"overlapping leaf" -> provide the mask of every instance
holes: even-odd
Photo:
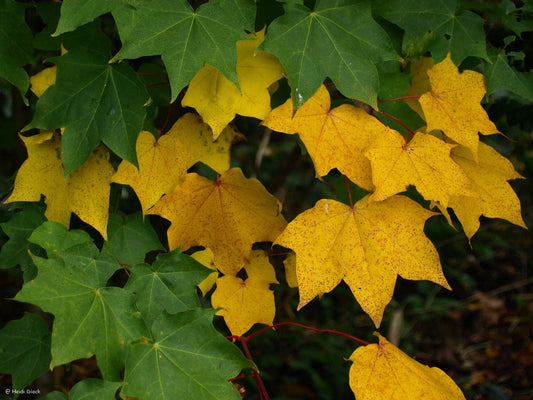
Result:
[[[360,100],[373,106],[377,106],[378,75],[375,64],[385,60],[398,59],[392,47],[392,43],[384,30],[373,20],[369,1],[325,0],[318,0],[313,10],[295,2],[290,2],[285,5],[285,13],[270,24],[264,43],[259,47],[278,57],[286,71],[291,89],[295,108],[299,108],[312,96],[323,81],[329,77],[346,97]],[[315,60],[329,60],[323,63]]]
[[[276,240],[274,244],[279,244],[292,249],[296,254],[296,269],[300,298],[299,309],[304,306],[315,297],[332,290],[343,280],[347,283],[358,302],[373,320],[376,326],[380,325],[384,309],[391,300],[397,275],[414,280],[430,280],[443,286],[449,288],[441,269],[439,258],[436,249],[423,232],[425,221],[434,214],[406,197],[400,196],[393,196],[381,202],[368,202],[367,196],[356,203],[353,208],[333,200],[319,200],[314,207],[297,216]]]
[[[71,212],[75,214],[99,231],[103,237],[107,239],[107,227],[110,189],[109,178],[114,171],[109,161],[109,153],[105,147],[101,146],[92,151],[87,161],[82,167],[66,176],[61,156],[62,140],[59,134],[49,131],[44,131],[37,135],[29,137],[21,137],[25,144],[28,152],[28,158],[20,168],[16,178],[13,192],[6,202],[25,201],[39,201],[42,193],[45,197],[46,208],[45,216],[50,220],[59,222],[69,227]]]
[[[465,148],[461,147],[454,148],[451,153],[454,160],[465,172],[471,180],[471,189],[478,195],[473,197],[455,196],[451,198],[449,204],[459,219],[468,238],[473,236],[480,226],[479,217],[483,215],[490,218],[501,218],[522,227],[526,227],[521,215],[520,201],[507,181],[513,179],[523,178],[514,168],[510,161],[501,155],[493,148],[481,142],[478,151],[478,163],[474,158]]]
[[[370,160],[372,167],[372,178],[376,189],[369,200],[379,201],[406,190],[409,185],[414,185],[419,193],[427,200],[436,201],[446,207],[451,196],[462,196],[475,195],[468,188],[470,181],[461,168],[450,157],[450,150],[455,147],[433,136],[419,132],[407,143],[403,137],[396,131],[390,131],[376,138],[365,154]]]
[[[262,51],[256,52],[257,48],[264,38],[264,31],[256,33],[255,40],[242,40],[237,42],[237,71],[240,90],[219,71],[214,67],[207,65],[199,71],[191,82],[182,102],[184,106],[194,107],[213,130],[215,140],[220,133],[237,114],[263,119],[267,116],[271,109],[270,102],[269,86],[283,77],[284,71],[277,58],[270,54]]]
[[[176,187],[173,192],[165,196],[151,209],[149,213],[158,214],[172,222],[168,232],[169,245],[171,249],[181,247],[184,251],[193,246],[203,246],[211,249],[214,255],[214,263],[225,274],[236,274],[245,263],[254,242],[273,241],[286,226],[286,222],[280,211],[281,207],[277,199],[268,193],[258,180],[245,178],[241,170],[236,167],[222,174],[216,181],[211,181],[194,173],[188,174],[184,183]]]
[[[65,128],[63,142],[62,156],[66,174],[82,166],[95,147],[102,141],[113,151],[124,159],[136,164],[135,144],[145,116],[144,105],[148,99],[145,88],[133,69],[126,63],[109,66],[105,51],[91,51],[84,49],[73,48],[67,53],[53,60],[57,67],[56,83],[39,98],[32,121],[25,129],[37,128],[48,129]],[[103,43],[107,41],[104,35]]]
[[[0,330],[0,353],[2,356],[0,359],[0,373],[12,374],[12,385],[15,390],[21,390],[34,379],[45,373],[48,369],[51,358],[50,351],[50,346],[51,336],[45,321],[40,317],[34,314],[25,314],[21,319],[10,321]]]
[[[336,168],[357,185],[369,191],[373,190],[371,166],[369,161],[364,152],[376,137],[387,134],[390,129],[376,119],[365,112],[363,108],[345,104],[330,110],[330,95],[323,84],[316,93],[293,115],[293,108],[290,99],[283,105],[273,110],[269,116],[262,124],[274,130],[290,134],[298,133],[306,146],[315,166],[317,176],[326,176],[331,169]]]
[[[100,256],[89,235],[78,230],[72,246],[64,245],[64,238],[71,236],[64,226],[53,222],[46,222],[34,232],[30,240],[46,248],[49,254],[49,259],[34,257],[38,270],[37,278],[25,284],[14,300],[31,303],[54,315],[54,320],[51,351],[52,355],[51,366],[61,365],[80,358],[88,358],[95,354],[104,378],[111,380],[119,380],[125,357],[125,341],[137,339],[144,334],[144,326],[134,305],[134,296],[123,289],[116,287],[106,287],[107,281],[119,266],[113,259],[104,255]],[[50,257],[54,252],[60,257]]]
[[[379,334],[379,344],[372,344],[356,349],[349,359],[353,362],[349,372],[351,388],[358,400],[375,400],[379,399],[402,400],[417,400],[421,399],[436,400],[464,400],[465,398],[461,391],[451,378],[438,368],[425,366],[408,356]]]
[[[275,314],[275,307],[274,294],[269,285],[277,282],[274,269],[264,251],[256,250],[251,252],[249,262],[244,266],[247,276],[245,280],[232,275],[226,275],[216,280],[216,290],[212,293],[211,302],[214,309],[221,309],[216,313],[223,317],[232,335],[240,336],[247,332],[255,323],[261,323],[272,326]]]
[[[169,76],[172,93],[172,100],[176,99],[181,90],[190,82],[198,71],[207,63],[218,69],[231,81],[237,84],[237,76],[235,68],[237,60],[235,45],[237,40],[247,40],[245,30],[254,31],[255,3],[251,0],[212,0],[194,10],[186,0],[162,0],[155,2],[136,2],[136,20],[129,31],[121,35],[122,48],[113,60],[128,58],[135,58],[152,55],[161,55]]]
[[[516,94],[531,102],[533,101],[533,71],[524,72],[520,72],[510,66],[504,50],[500,50],[494,57],[492,64],[488,65],[484,73],[487,81],[487,95],[490,95],[499,90],[507,90]]]
[[[85,400],[90,398],[97,399],[110,399],[115,398],[115,394],[121,385],[121,382],[111,382],[93,378],[87,378],[74,385],[70,390],[67,397],[63,392],[57,391],[52,392],[42,399],[45,400]]]
[[[191,310],[171,315],[164,312],[152,325],[153,337],[138,342],[131,347],[127,355],[122,395],[142,399],[152,399],[157,400],[186,398],[211,400],[228,399],[238,400],[242,397],[228,380],[238,375],[243,368],[251,367],[249,362],[235,346],[216,331],[212,324],[214,310],[196,308]]]
[[[487,135],[498,133],[498,129],[490,119],[480,103],[486,92],[483,74],[466,69],[461,74],[448,55],[443,61],[435,65],[427,71],[431,87],[431,92],[422,95],[419,100],[424,113],[427,124],[427,131],[442,130],[448,137],[470,149],[473,155],[477,158],[477,150],[479,141],[478,132]]]
[[[429,8],[427,3],[414,0],[399,1],[389,0],[379,0],[373,6],[373,10],[382,16],[400,27],[405,31],[402,43],[403,51],[410,57],[415,57],[430,51],[434,59],[439,63],[451,51],[453,62],[458,65],[467,57],[476,56],[487,60],[485,34],[483,26],[484,20],[478,15],[469,11],[460,11],[457,0],[449,0],[432,2]]]

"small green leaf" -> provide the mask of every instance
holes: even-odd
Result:
[[[273,21],[269,27],[264,43],[259,47],[277,56],[284,67],[291,87],[293,101],[297,109],[313,95],[324,80],[329,77],[344,96],[362,101],[377,108],[377,92],[379,84],[376,63],[387,60],[400,60],[392,48],[392,43],[386,33],[372,18],[369,2],[364,0],[358,1],[339,0],[335,1],[317,0],[314,11],[302,5],[291,3],[285,5],[285,14]],[[317,62],[317,60],[327,60],[327,62]]]
[[[504,50],[500,50],[493,60],[493,63],[487,66],[484,74],[486,79],[487,89],[487,96],[499,90],[507,90],[516,94],[522,97],[529,102],[533,102],[533,72],[520,72],[509,65],[507,57]]]
[[[25,21],[25,11],[28,5],[10,0],[0,0],[0,76],[18,88],[23,97],[24,101],[28,103],[24,96],[29,87],[29,78],[22,66],[31,62],[33,53],[32,38],[32,34]]]
[[[170,313],[176,313],[200,306],[196,286],[212,272],[207,268],[192,258],[182,253],[178,249],[169,253],[159,254],[152,266],[145,264],[136,265],[131,271],[131,276],[124,288],[137,294],[137,306],[149,325],[165,310]]]
[[[133,265],[144,262],[146,253],[152,250],[165,250],[160,242],[153,228],[147,219],[143,221],[141,212],[126,216],[124,220],[118,214],[110,214],[108,224],[108,241],[103,244],[102,253],[108,253],[124,264]]]
[[[136,58],[153,55],[161,55],[169,76],[172,93],[172,100],[176,99],[181,90],[187,85],[201,68],[207,63],[215,67],[238,86],[236,70],[237,55],[236,50],[236,41],[250,39],[245,30],[254,31],[255,3],[251,0],[212,0],[202,5],[195,11],[186,0],[160,0],[156,2],[140,2],[135,13],[136,18],[131,26],[119,27],[123,47],[112,61],[128,58]]]
[[[66,174],[83,165],[95,147],[102,141],[113,151],[122,158],[136,164],[136,139],[141,129],[145,114],[144,106],[148,99],[147,93],[141,81],[133,69],[126,63],[110,66],[106,56],[99,51],[93,52],[83,48],[73,48],[63,56],[51,59],[57,66],[57,76],[55,85],[51,86],[38,100],[32,122],[24,130],[33,128],[50,129],[65,127],[62,140],[62,156]]]
[[[233,399],[238,400],[242,397],[228,380],[238,375],[243,368],[251,367],[251,363],[247,360],[234,344],[224,338],[212,325],[214,310],[198,308],[172,315],[164,313],[152,325],[153,339],[140,341],[131,347],[127,357],[122,395],[153,400],[176,399],[199,399],[208,400]]]
[[[51,358],[50,351],[50,346],[51,336],[45,321],[40,317],[34,314],[26,314],[20,319],[11,321],[4,326],[0,332],[0,373],[12,374],[12,380],[13,388],[17,390],[21,390],[34,379],[40,376],[48,370]]]
[[[100,379],[89,378],[81,381],[74,385],[70,391],[68,398],[62,392],[56,391],[50,393],[42,400],[90,400],[95,399],[100,400],[110,400],[115,399],[115,393],[122,384],[119,382],[112,382],[100,380]]]

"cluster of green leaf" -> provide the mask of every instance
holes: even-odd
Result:
[[[504,218],[523,227],[519,202],[506,181],[520,177],[506,158],[479,140],[477,135],[498,133],[479,103],[502,90],[516,94],[523,102],[533,102],[533,73],[519,68],[525,56],[512,46],[533,28],[533,7],[530,3],[493,2],[486,8],[479,2],[448,0],[442,2],[343,0],[212,0],[208,2],[179,0],[69,0],[34,3],[0,0],[0,77],[17,89],[30,117],[17,122],[29,157],[18,171],[13,192],[6,199],[12,206],[11,218],[0,225],[8,239],[0,250],[0,268],[21,267],[25,283],[13,300],[35,305],[54,316],[51,335],[43,318],[30,313],[0,329],[1,372],[13,375],[13,389],[20,390],[51,367],[95,356],[103,380],[84,380],[70,389],[69,398],[119,395],[144,399],[199,398],[240,398],[231,380],[244,369],[257,367],[213,327],[214,314],[222,315],[233,336],[240,337],[255,323],[272,324],[275,308],[271,286],[278,282],[264,252],[252,252],[255,243],[267,241],[295,250],[297,259],[286,259],[286,281],[300,289],[300,307],[345,281],[378,328],[398,274],[410,279],[427,279],[449,288],[441,270],[437,252],[423,233],[424,222],[434,214],[400,193],[411,185],[450,219],[447,208],[452,208],[470,239],[478,229],[480,216]],[[257,129],[254,117],[275,131],[300,135],[300,147],[310,155],[317,177],[326,177],[334,168],[344,174],[348,191],[358,185],[361,195],[355,201],[343,191],[336,199],[320,199],[312,209],[298,213],[288,227],[278,202],[259,181],[245,177],[246,163],[230,169],[229,148],[244,135],[228,124],[238,113]],[[380,336],[380,344],[364,346],[353,353],[349,384],[359,400],[387,390],[391,397],[408,387],[413,397],[431,391],[433,398],[463,398],[459,390],[442,371],[417,364]],[[489,48],[486,35],[494,25],[508,33],[502,43]],[[146,214],[156,214],[172,222],[168,232],[154,230]],[[135,213],[120,207],[125,193],[134,193],[140,203]],[[201,306],[197,286],[206,294],[215,283],[211,308]],[[394,358],[393,376],[402,382],[392,388],[386,383],[392,376],[382,360]],[[69,230],[72,212],[92,228]],[[397,371],[414,367],[423,378],[413,380]],[[210,249],[211,256],[190,255],[198,245]],[[382,102],[408,95],[411,101]],[[278,186],[298,187],[298,182],[281,182]],[[55,391],[45,398],[66,398]],[[442,124],[442,113],[455,116]],[[169,117],[177,121],[166,133]],[[353,265],[365,265],[364,272],[353,270]],[[369,367],[373,359],[380,360],[375,370]]]

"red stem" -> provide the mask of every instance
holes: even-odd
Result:
[[[288,251],[290,252],[285,252],[271,253],[270,252],[269,257],[279,256],[286,255],[290,254],[292,252]]]
[[[147,89],[153,87],[165,85],[169,85],[169,84],[168,80],[167,82],[161,82],[149,84],[145,86]]]
[[[349,196],[350,208],[353,209],[353,201],[348,179],[346,176],[347,175],[343,175],[345,182],[347,190]]]
[[[381,103],[397,101],[414,98],[418,98],[417,99],[421,97],[420,95],[408,95],[410,96],[406,96],[390,99],[382,100],[378,99],[378,102]]]
[[[415,136],[415,132],[413,131],[399,119],[396,117],[390,114],[383,111],[377,110],[376,111],[376,112],[381,114],[392,119],[397,122],[401,125],[409,132],[411,136]]]
[[[158,136],[157,139],[159,139],[162,135],[164,131],[165,130],[170,118],[172,106],[172,102],[169,106],[166,118],[161,128]]]
[[[168,82],[169,78],[165,76],[160,74],[155,73],[143,72],[139,72],[136,74],[143,76],[151,76],[160,78],[166,80]]]
[[[257,387],[258,387],[261,400],[270,400],[270,398],[263,381],[262,380],[258,371],[252,368],[252,377],[256,383]],[[247,344],[247,337],[242,336],[239,339],[245,354],[248,359],[253,362],[253,358]]]

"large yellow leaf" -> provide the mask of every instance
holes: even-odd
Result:
[[[480,141],[478,151],[478,163],[473,157],[469,151],[463,147],[457,147],[452,150],[452,157],[461,167],[471,180],[471,190],[477,193],[476,197],[453,196],[450,200],[449,205],[454,211],[462,225],[466,235],[470,239],[477,231],[480,225],[479,219],[481,215],[491,218],[501,218],[522,227],[526,227],[521,215],[520,201],[507,181],[511,179],[524,178],[516,172],[511,162],[489,146]]]
[[[169,247],[173,249],[180,246],[184,251],[193,246],[203,246],[212,250],[215,264],[223,273],[235,275],[246,262],[254,242],[273,241],[284,229],[286,222],[280,211],[281,206],[277,199],[268,193],[258,180],[245,178],[240,169],[234,168],[222,174],[216,181],[211,181],[194,173],[188,174],[184,183],[165,196],[151,209],[150,213],[159,215],[171,221],[171,225],[168,231]]]
[[[68,227],[70,223],[70,216],[72,212],[97,230],[107,241],[107,228],[109,205],[110,184],[109,180],[114,171],[109,161],[109,154],[106,148],[102,146],[96,148],[82,167],[65,176],[61,156],[61,135],[52,131],[44,131],[37,135],[29,137],[20,136],[26,146],[28,153],[28,158],[20,168],[16,178],[13,192],[6,202],[25,201],[39,201],[42,193],[45,197],[47,208],[45,214],[49,220],[59,222]]]
[[[256,33],[256,40],[243,40],[237,42],[237,54],[238,58],[236,68],[239,82],[240,90],[218,70],[208,64],[199,71],[190,83],[187,91],[182,101],[182,105],[194,107],[202,117],[205,122],[212,127],[214,140],[232,119],[238,114],[263,119],[270,113],[270,95],[268,89],[272,84],[283,77],[284,71],[278,59],[271,54],[262,51],[256,52],[257,48],[264,38],[264,31]]]
[[[369,314],[376,326],[380,325],[384,309],[391,300],[397,275],[413,280],[430,280],[443,286],[449,288],[441,269],[439,258],[436,249],[423,232],[425,221],[434,214],[404,196],[393,196],[381,202],[368,202],[368,197],[363,198],[351,208],[337,201],[323,199],[318,201],[315,206],[296,217],[274,242],[292,249],[296,254],[296,269],[300,297],[299,310],[315,297],[332,290],[343,280],[347,283],[363,310]]]
[[[437,201],[446,208],[451,195],[474,195],[467,189],[470,182],[466,175],[450,156],[450,151],[455,146],[447,143],[433,136],[419,132],[406,144],[404,137],[396,131],[390,131],[385,135],[379,136],[365,153],[370,160],[372,167],[372,179],[376,188],[370,199],[374,201],[383,200],[395,194],[405,191],[409,185],[414,185],[419,193],[427,200]]]
[[[498,133],[498,129],[490,120],[480,103],[486,92],[486,88],[483,75],[474,71],[466,70],[461,73],[451,60],[449,54],[444,60],[427,71],[431,86],[431,92],[422,95],[419,100],[424,113],[427,124],[427,132],[434,130],[442,130],[446,136],[470,149],[473,155],[476,156],[479,141],[478,132],[486,135]]]
[[[353,362],[349,374],[350,387],[358,400],[442,400],[465,400],[464,395],[451,378],[438,368],[425,366],[408,356],[379,334],[379,344],[372,344],[357,348],[349,358]]]
[[[375,188],[372,182],[370,162],[363,153],[375,138],[385,134],[391,130],[375,118],[366,113],[363,108],[345,104],[330,110],[330,97],[326,88],[322,85],[315,94],[302,106],[297,110],[293,118],[292,100],[290,99],[283,105],[273,110],[269,116],[262,124],[274,130],[290,134],[298,133],[305,145],[313,161],[318,176],[326,176],[332,168],[336,168],[357,185],[371,192]]]
[[[150,133],[146,131],[141,132],[137,140],[136,147],[139,169],[127,161],[122,161],[116,173],[112,178],[113,182],[130,185],[137,194],[144,214],[165,194],[171,192],[174,187],[184,181],[188,169],[200,160],[220,173],[230,168],[230,148],[232,143],[243,136],[230,126],[225,129],[216,142],[212,141],[211,129],[196,114],[188,113],[181,117],[166,134],[157,139]]]
[[[248,276],[245,280],[231,275],[227,275],[217,279],[216,283],[217,287],[212,296],[211,300],[213,309],[221,309],[216,313],[222,316],[233,335],[241,336],[245,333],[256,323],[272,325],[275,314],[275,304],[273,291],[269,289],[271,283],[278,283],[275,277],[275,272],[264,251],[254,250],[250,255],[248,263],[244,267]]]

